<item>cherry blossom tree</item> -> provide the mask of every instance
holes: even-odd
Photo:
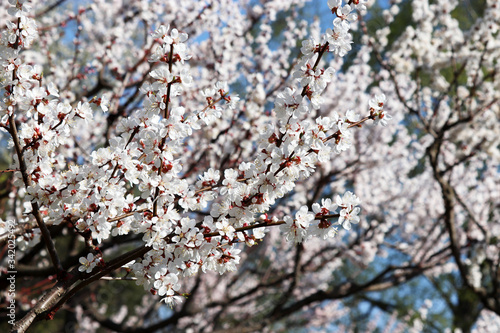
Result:
[[[11,0],[0,8],[2,31],[0,43],[1,81],[0,123],[12,160],[4,169],[0,237],[2,248],[2,303],[8,327],[21,333],[31,328],[43,331],[91,332],[101,328],[121,332],[181,331],[186,332],[289,332],[295,330],[393,331],[500,330],[500,248],[500,150],[500,39],[498,35],[500,7],[495,0],[485,1],[467,20],[458,18],[465,7],[457,1],[392,1],[381,13],[384,25],[376,26],[374,1],[328,0],[329,27],[300,18],[308,3],[301,1],[112,1],[89,1],[78,7],[72,2],[32,2]],[[410,294],[410,304],[401,300]]]

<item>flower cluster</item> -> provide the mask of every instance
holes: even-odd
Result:
[[[288,216],[284,220],[285,224],[281,225],[281,230],[285,233],[286,239],[300,243],[309,238],[314,237],[325,239],[334,237],[338,232],[337,228],[332,226],[338,224],[347,230],[351,230],[351,223],[358,224],[360,219],[357,215],[360,211],[359,205],[361,200],[351,192],[347,191],[342,197],[337,195],[336,204],[330,199],[322,199],[321,205],[315,202],[312,207],[313,212],[309,212],[307,206],[303,206],[295,213],[295,220]],[[330,219],[334,216],[339,216],[338,221],[334,224]],[[341,208],[340,213],[336,214],[337,207]]]
[[[375,98],[370,100],[369,103],[370,109],[370,113],[371,117],[375,120],[376,125],[380,124],[381,126],[385,126],[387,125],[387,121],[392,119],[392,116],[384,112],[384,111],[383,107],[386,100],[386,96],[383,94],[379,95],[376,95]]]

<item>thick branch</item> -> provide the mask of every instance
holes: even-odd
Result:
[[[44,318],[51,318],[60,307],[71,297],[77,292],[93,282],[108,274],[116,269],[137,258],[141,257],[152,248],[141,246],[114,259],[103,269],[90,277],[85,279],[83,274],[79,272],[76,266],[68,275],[66,279],[60,280],[47,293],[43,295],[34,307],[29,311],[27,315],[17,322],[13,327],[12,332],[22,333],[26,331],[34,321],[40,320]],[[81,279],[84,279],[77,286],[71,287]]]

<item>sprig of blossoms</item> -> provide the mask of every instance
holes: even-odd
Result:
[[[49,83],[45,90],[41,84],[41,68],[24,64],[17,59],[2,62],[3,72],[16,73],[18,80],[11,90],[17,99],[6,102],[5,116],[18,107],[29,119],[21,125],[20,136],[33,185],[27,189],[27,198],[47,208],[47,219],[56,224],[71,221],[75,232],[100,243],[116,235],[139,234],[150,251],[130,266],[138,284],[158,295],[170,306],[180,301],[180,278],[211,270],[221,274],[235,270],[240,260],[238,243],[253,245],[265,236],[266,229],[259,224],[256,218],[269,211],[276,201],[292,191],[297,181],[309,177],[320,163],[328,163],[333,152],[338,154],[348,149],[353,141],[350,126],[361,120],[353,110],[342,116],[335,112],[329,117],[308,118],[312,110],[318,110],[324,101],[321,95],[334,76],[335,69],[318,67],[320,58],[327,49],[342,57],[350,48],[350,22],[356,20],[347,5],[336,10],[337,17],[333,23],[338,35],[323,35],[321,46],[311,39],[303,43],[303,55],[293,75],[301,89],[288,87],[277,95],[273,111],[277,123],[269,123],[261,128],[255,156],[237,166],[209,168],[190,178],[183,173],[182,156],[187,150],[197,148],[189,146],[192,135],[203,127],[212,126],[235,111],[239,97],[229,94],[228,82],[220,81],[203,88],[200,93],[204,105],[194,111],[175,100],[177,96],[192,93],[193,81],[188,62],[187,34],[162,25],[151,35],[157,44],[148,61],[154,66],[140,91],[144,96],[144,104],[128,117],[121,118],[116,125],[116,136],[110,138],[107,146],[94,150],[86,158],[86,164],[66,164],[58,151],[64,147],[72,131],[80,123],[91,124],[97,108],[107,111],[106,97],[77,102],[75,107],[60,101],[57,88]],[[294,217],[285,217],[282,229],[287,240],[301,242],[313,236],[325,239],[337,235],[337,230],[330,220],[340,206],[339,222],[345,229],[360,220],[354,200],[346,194],[340,203],[327,199],[312,206],[312,212],[305,206],[300,207]],[[90,253],[80,259],[79,271],[92,273],[100,261]],[[201,220],[194,219],[192,213],[202,211],[207,215]],[[374,109],[373,118],[382,112]],[[327,41],[335,36],[335,43]]]
[[[152,33],[152,37],[158,39],[161,44],[155,48],[149,60],[151,62],[155,62],[159,61],[167,63],[172,55],[174,62],[179,61],[184,65],[184,61],[188,60],[192,57],[187,52],[187,47],[185,43],[188,38],[188,34],[180,32],[175,28],[170,31],[170,35],[168,32],[169,30],[169,26],[162,25]]]
[[[38,37],[37,26],[35,20],[27,15],[31,10],[32,8],[26,1],[20,0],[9,0],[9,3],[13,6],[8,8],[8,14],[15,17],[19,20],[16,22],[6,21],[7,29],[2,34],[2,40],[4,39],[11,45],[16,43],[16,40],[21,48],[29,48],[31,45]]]

